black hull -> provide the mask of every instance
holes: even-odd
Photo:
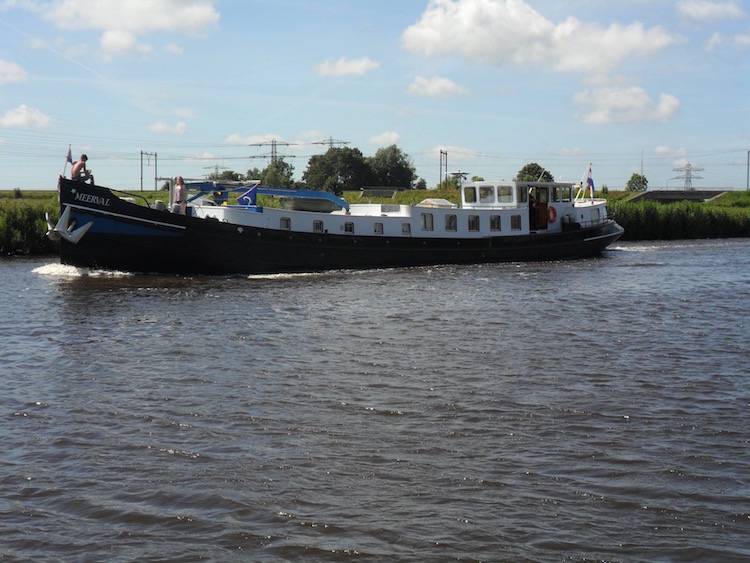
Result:
[[[454,264],[557,260],[597,256],[623,233],[622,228],[611,220],[593,227],[554,234],[535,234],[513,237],[497,237],[477,239],[419,238],[318,234],[256,228],[172,214],[125,202],[113,197],[107,189],[86,186],[86,192],[103,194],[83,202],[74,198],[75,183],[61,178],[61,209],[70,204],[75,227],[93,221],[92,227],[76,245],[64,240],[61,244],[61,262],[72,266],[133,272],[183,274],[255,274],[320,271],[338,269],[362,269]]]

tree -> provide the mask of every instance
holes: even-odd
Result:
[[[626,185],[626,190],[628,191],[639,192],[646,191],[648,186],[648,182],[645,176],[637,173],[633,173],[631,177],[628,181]]]
[[[426,180],[423,178],[419,178],[415,184],[415,189],[418,190],[423,190],[427,188]]]
[[[262,184],[266,186],[275,187],[290,188],[294,186],[293,174],[294,168],[292,164],[285,162],[283,158],[277,158],[270,163],[259,175]]]
[[[412,189],[416,176],[415,169],[409,156],[394,144],[387,147],[378,149],[375,155],[366,159],[367,164],[371,167],[374,183],[381,186],[408,188]]]
[[[460,186],[460,180],[458,175],[452,175],[445,178],[442,182],[437,185],[437,189],[458,189]]]
[[[248,180],[259,180],[261,177],[262,172],[256,167],[255,167],[251,169],[248,169],[245,175],[245,179]]]
[[[218,174],[215,172],[208,175],[208,180],[215,180],[222,181],[220,180],[233,181],[237,181],[242,179],[242,175],[232,170],[226,170]]]
[[[529,163],[524,166],[517,174],[513,181],[542,182],[553,182],[554,178],[551,173],[536,163]]]
[[[373,175],[362,154],[358,149],[346,147],[332,147],[325,153],[321,155],[315,155],[309,159],[307,168],[302,177],[303,181],[312,189],[321,189],[332,192],[340,196],[345,191],[357,190],[366,185],[372,185]]]

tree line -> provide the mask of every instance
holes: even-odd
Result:
[[[282,157],[276,157],[263,169],[256,168],[248,169],[244,175],[232,170],[209,174],[208,180],[259,180],[262,185],[277,187],[308,189],[328,191],[340,196],[346,191],[357,191],[364,187],[387,187],[401,189],[426,189],[426,180],[417,177],[412,159],[394,144],[377,150],[373,157],[365,157],[359,149],[346,147],[330,147],[325,154],[311,156],[300,181],[293,180],[294,166]],[[552,173],[537,163],[533,162],[522,167],[513,179],[517,181],[554,182],[554,177]],[[634,173],[626,185],[626,191],[646,191],[649,181],[642,175]],[[437,185],[438,189],[458,188],[464,175],[456,174],[448,177]],[[481,176],[473,176],[472,181],[484,181]],[[608,191],[604,185],[603,191]]]
[[[365,157],[359,149],[346,147],[330,147],[325,154],[311,156],[300,182],[293,180],[294,166],[280,157],[274,158],[263,170],[256,168],[248,169],[245,175],[230,170],[209,175],[209,180],[260,180],[262,185],[286,188],[305,188],[332,192],[340,196],[346,191],[355,191],[367,186],[407,189],[426,189],[425,179],[418,178],[411,158],[394,144],[380,149],[371,157]]]

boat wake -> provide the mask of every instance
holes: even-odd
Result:
[[[86,268],[82,268],[58,263],[51,263],[32,269],[33,273],[45,276],[60,278],[82,278],[86,277],[95,278],[117,278],[132,277],[132,273],[118,271],[98,270]]]

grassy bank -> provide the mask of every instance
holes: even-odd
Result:
[[[703,203],[690,202],[686,201],[666,204],[644,201],[633,203],[627,200],[628,192],[613,192],[606,194],[610,211],[625,229],[624,240],[662,240],[708,238],[750,237],[750,192],[730,192],[715,201]],[[28,191],[0,191],[0,255],[23,254],[47,254],[56,252],[58,243],[54,243],[45,236],[46,229],[45,212],[49,212],[55,222],[58,216],[57,192],[48,190]],[[359,192],[346,192],[343,197],[351,203],[396,203],[410,205],[417,203],[426,198],[443,198],[455,203],[459,202],[458,190],[413,190],[398,192],[394,198],[361,198]],[[135,193],[151,202],[157,200],[168,201],[167,191],[141,191]],[[277,206],[276,199],[261,196],[260,205]]]

